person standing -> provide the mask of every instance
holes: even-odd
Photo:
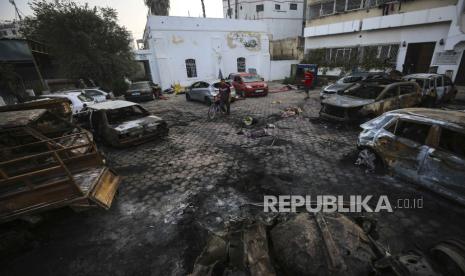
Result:
[[[226,80],[222,78],[220,84],[219,90],[220,102],[220,106],[223,112],[226,112],[227,115],[231,114],[230,113],[230,96],[231,92],[229,84],[228,84],[224,81]]]
[[[308,99],[310,96],[310,90],[312,87],[314,78],[313,74],[310,70],[306,70],[304,74],[304,81],[303,79],[304,84],[304,88],[306,95],[305,99]]]

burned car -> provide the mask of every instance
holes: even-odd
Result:
[[[141,144],[142,143],[164,135],[168,132],[167,124],[162,118],[152,115],[140,105],[132,102],[117,100],[88,105],[85,117],[80,119],[93,131],[94,135],[103,141],[103,142],[112,146],[118,147]]]
[[[442,102],[447,102],[454,99],[457,93],[457,89],[451,79],[447,76],[439,74],[433,74],[430,73],[426,74],[414,74],[403,77],[404,80],[409,81],[413,81],[419,84],[425,105],[430,106]]]
[[[341,78],[334,83],[324,87],[320,93],[320,98],[322,99],[326,98],[335,94],[343,94],[345,90],[346,90],[360,82],[365,81],[373,81],[386,78],[389,76],[383,72],[356,72]]]
[[[67,121],[44,109],[33,109],[8,112],[4,112],[0,118],[0,222],[11,220],[23,216],[61,207],[68,206],[80,210],[98,206],[107,209],[111,206],[120,182],[120,177],[104,165],[104,160],[94,144],[91,133]]]
[[[358,146],[361,150],[357,163],[364,165],[371,169],[383,167],[402,177],[426,187],[444,196],[465,204],[465,112],[420,108],[411,108],[389,112],[373,120],[361,125],[363,131],[358,138]]]
[[[72,104],[68,99],[64,98],[49,98],[51,99],[43,98],[37,98],[26,102],[10,105],[0,106],[0,113],[5,112],[25,110],[38,109],[46,109],[54,114],[59,117],[68,121],[72,121]]]
[[[359,83],[345,91],[343,95],[335,95],[322,101],[322,107],[320,111],[320,117],[327,119],[346,122],[353,121],[357,121],[378,116],[385,112],[401,108],[413,107],[419,105],[421,100],[420,88],[417,83],[411,82],[394,82],[386,85],[375,83]]]

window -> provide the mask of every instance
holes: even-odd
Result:
[[[186,65],[187,77],[189,78],[193,78],[197,77],[196,63],[195,59],[186,59],[185,61]]]
[[[436,87],[442,87],[443,85],[442,77],[437,77],[436,80]]]
[[[240,76],[235,76],[234,79],[234,81],[238,82],[242,82],[242,80]]]
[[[296,3],[290,3],[290,8],[288,9],[293,10],[297,10],[297,6],[298,7]]]
[[[401,85],[400,88],[400,95],[404,95],[409,94],[414,92],[414,86],[412,85]]]
[[[205,82],[200,82],[198,88],[208,88],[209,86],[209,84]]]
[[[393,98],[398,96],[398,86],[397,86],[390,88],[383,96],[382,98],[385,99]]]
[[[444,128],[443,128],[441,132],[441,134],[439,144],[439,148],[446,151],[458,156],[465,158],[465,134]]]
[[[275,10],[280,10],[281,8],[280,4],[275,4]]]
[[[258,5],[256,5],[256,12],[260,12],[264,11],[264,5],[262,4]]]
[[[240,72],[245,72],[246,70],[246,59],[244,57],[241,57],[237,58],[237,71]]]
[[[428,135],[430,129],[430,125],[411,122],[409,121],[401,121],[403,120],[399,121],[396,128],[396,132],[395,134],[399,137],[401,137],[415,142],[423,145],[425,142]]]

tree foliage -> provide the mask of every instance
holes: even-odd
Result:
[[[168,16],[168,14],[170,6],[170,1],[168,0],[145,0],[145,3],[148,8],[149,6],[150,11],[153,15],[166,16]]]
[[[117,14],[114,9],[108,8],[90,7],[87,3],[82,5],[66,0],[58,0],[50,2],[43,0],[34,0],[30,5],[34,15],[25,19],[22,29],[23,34],[29,39],[37,40],[48,45],[54,61],[58,66],[62,73],[71,78],[88,78],[97,81],[101,86],[110,88],[114,82],[131,73],[135,70],[135,63],[130,45],[131,37],[128,31],[117,23]]]

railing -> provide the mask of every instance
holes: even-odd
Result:
[[[378,7],[385,4],[396,3],[400,1],[386,0],[329,0],[327,1],[321,1],[317,3],[309,5],[308,9],[308,13],[306,16],[309,20],[331,15],[339,13],[353,11],[362,9],[373,8]]]

